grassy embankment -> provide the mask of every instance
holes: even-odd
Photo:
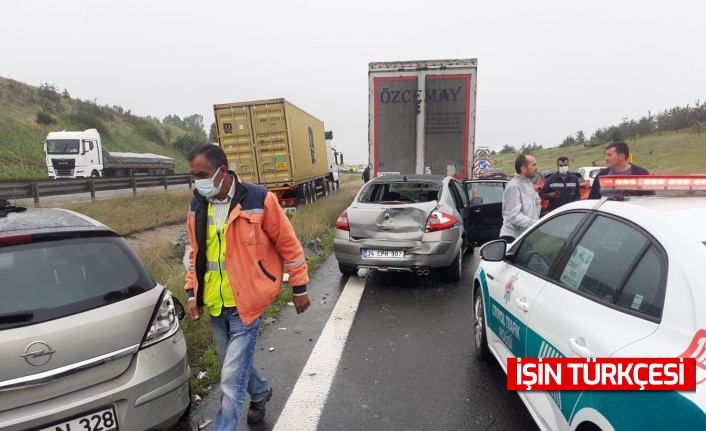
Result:
[[[82,213],[102,222],[125,237],[160,226],[176,223],[184,223],[187,210],[191,197],[191,191],[168,191],[168,192],[93,201],[56,205]],[[362,184],[358,175],[341,175],[341,190],[332,193],[327,197],[319,197],[318,201],[308,206],[301,206],[291,220],[295,230],[303,243],[319,243],[322,251],[318,255],[308,256],[309,274],[332,252],[334,223],[340,214],[350,203]],[[203,319],[194,322],[186,318],[181,323],[187,341],[192,375],[191,381],[193,394],[202,394],[208,386],[219,380],[219,370],[208,319]],[[155,279],[170,290],[185,306],[188,300],[183,290],[185,271],[180,256],[175,256],[171,237],[165,236],[154,240],[152,245],[136,250]],[[291,287],[285,285],[282,294],[266,313],[266,317],[275,317],[292,299]],[[206,376],[201,379],[196,378],[200,371],[206,371]]]
[[[96,127],[101,134],[102,143],[111,151],[159,154],[174,158],[176,163],[175,172],[180,173],[189,172],[185,158],[173,145],[173,140],[186,132],[180,128],[165,124],[154,118],[136,116],[118,106],[99,105],[94,101],[83,101],[48,91],[10,79],[0,77],[0,181],[21,181],[47,179],[47,173],[43,143],[48,133],[65,130],[78,131]],[[41,124],[37,122],[37,112],[44,112],[54,124]]]
[[[706,134],[699,135],[688,129],[672,132],[662,132],[627,141],[633,156],[634,163],[647,169],[652,173],[663,174],[681,174],[706,173]],[[596,166],[605,166],[603,155],[607,143],[592,147],[585,147],[581,145],[560,148],[556,147],[541,150],[534,153],[540,170],[551,170],[556,169],[556,159],[561,156],[567,156],[570,160],[570,166],[574,169],[585,166],[591,166],[591,162],[595,160]],[[514,162],[517,154],[498,154],[491,157],[491,166],[504,169],[510,175],[514,173]]]

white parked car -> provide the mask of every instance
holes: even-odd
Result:
[[[591,186],[593,185],[593,182],[596,176],[601,169],[605,169],[605,167],[581,167],[577,169],[577,172],[582,175],[584,179],[588,180]]]
[[[598,357],[605,358],[692,357],[696,359],[696,390],[683,392],[665,391],[519,391],[520,395],[540,429],[581,431],[612,430],[706,430],[706,280],[703,269],[706,257],[706,194],[671,196],[658,192],[656,196],[627,197],[623,200],[578,201],[561,207],[533,225],[507,249],[504,240],[489,242],[480,249],[481,262],[473,279],[475,350],[479,358],[494,356],[507,373],[507,359],[515,357]],[[623,181],[629,183],[622,190],[706,190],[706,176],[687,176],[672,179],[655,176],[609,177],[601,180],[603,190]]]

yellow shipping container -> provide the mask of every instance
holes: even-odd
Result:
[[[287,190],[302,194],[298,186],[304,184],[315,184],[314,189],[322,189],[325,185],[325,178],[328,173],[328,166],[323,122],[312,116],[284,99],[276,99],[220,104],[213,105],[218,134],[219,145],[224,149],[229,161],[229,168],[235,171],[243,181],[260,184],[274,191],[283,191]]]

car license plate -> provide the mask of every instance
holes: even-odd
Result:
[[[114,407],[111,405],[90,413],[87,413],[73,419],[53,424],[38,431],[64,431],[85,430],[118,431],[118,425]]]
[[[363,258],[380,258],[397,259],[401,259],[405,257],[405,252],[400,250],[379,250],[363,249],[362,254]]]

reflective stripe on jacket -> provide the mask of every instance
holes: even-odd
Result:
[[[289,282],[292,287],[305,286],[309,280],[303,250],[287,217],[275,196],[262,186],[240,182],[234,172],[230,171],[236,182],[235,193],[230,205],[225,235],[226,249],[225,262],[232,292],[241,318],[245,324],[249,324],[259,317],[277,297],[281,291],[284,266],[289,274]],[[206,245],[208,201],[195,191],[187,218],[187,230],[191,247],[189,258],[189,270],[186,277],[185,289],[192,289],[199,307],[204,305],[203,290],[205,274],[207,269]]]

